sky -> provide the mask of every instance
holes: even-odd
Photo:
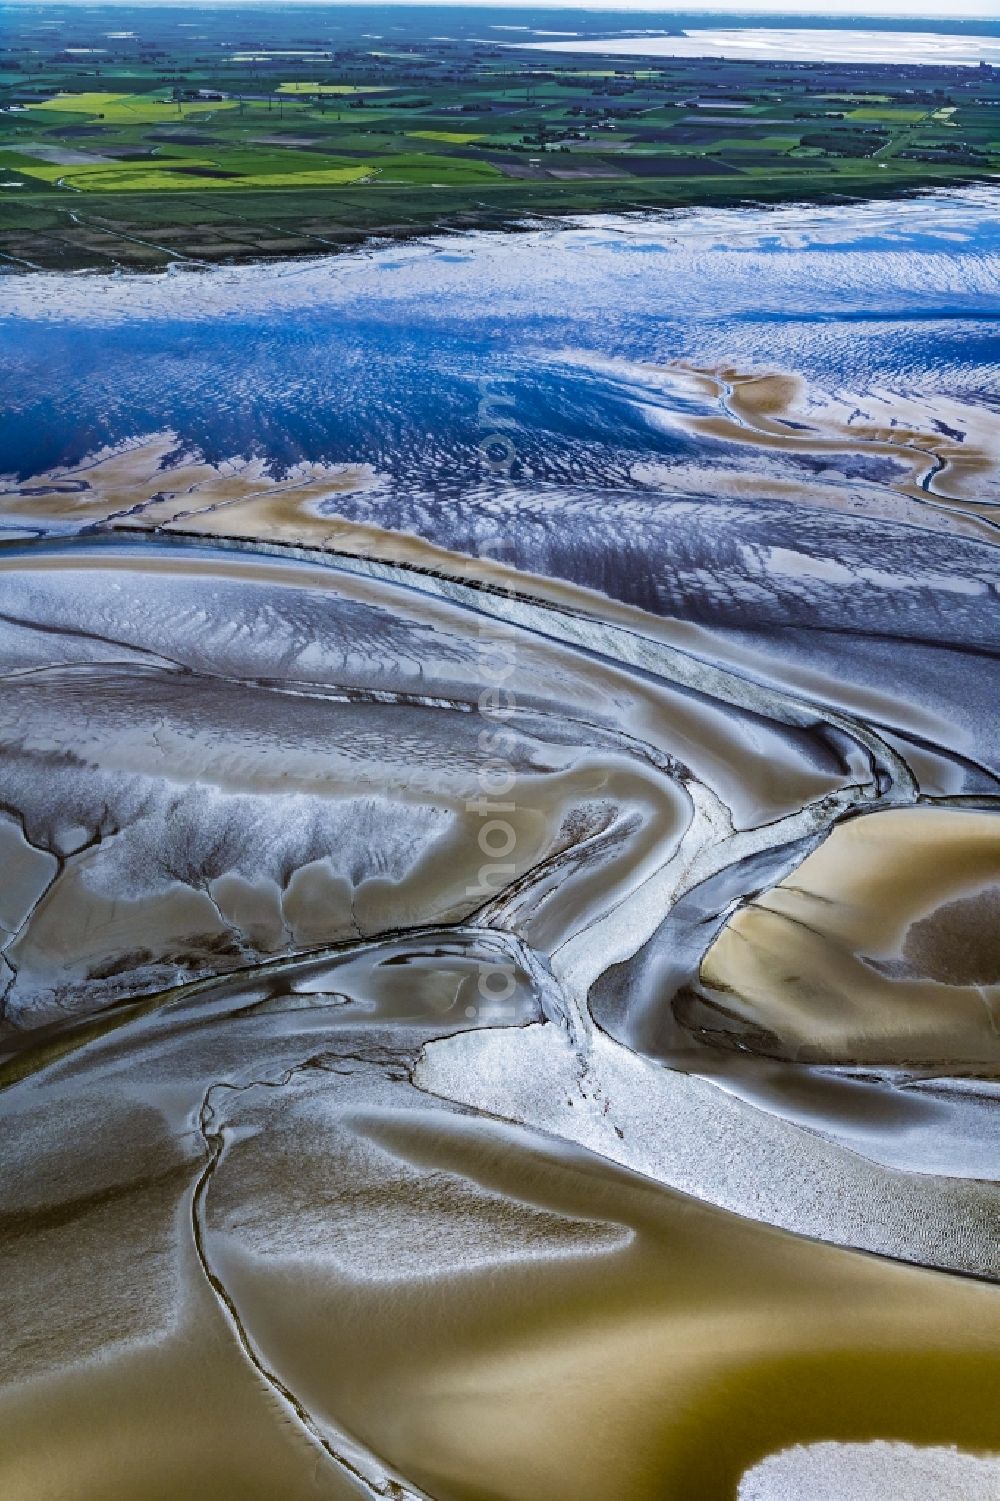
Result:
[[[941,19],[978,17],[984,19],[996,19],[1000,10],[1000,0],[902,0],[872,0],[868,4],[853,0],[755,0],[690,0],[689,4],[671,3],[655,5],[648,0],[616,0],[610,8],[628,10],[680,10],[710,12],[736,11],[761,13],[802,14],[855,17],[860,20],[867,16],[890,16],[903,19],[919,16]],[[594,3],[583,8],[600,8]]]
[[[902,20],[921,18],[965,21],[977,19],[995,21],[1000,17],[1000,0],[686,0],[594,0],[541,0],[536,9],[571,9],[610,10],[641,13],[646,17],[666,16],[675,11],[710,13],[773,14],[820,17],[854,18],[862,28],[865,18],[890,17]],[[526,9],[525,0],[386,0],[386,3],[418,4],[422,3],[488,5],[501,9]],[[351,3],[351,0],[291,0],[296,4],[324,4]],[[209,4],[265,3],[265,0],[208,0]],[[161,3],[203,4],[206,0],[161,0]],[[76,4],[96,4],[102,0],[68,0]],[[132,4],[156,3],[156,0],[131,0]],[[355,3],[378,3],[378,0],[355,0]],[[130,0],[111,0],[126,5]],[[40,0],[42,5],[56,0]]]

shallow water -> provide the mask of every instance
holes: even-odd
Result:
[[[882,205],[697,213],[396,246],[321,263],[133,278],[0,277],[0,351],[10,375],[0,440],[3,1027],[0,1044],[2,1315],[10,1351],[0,1391],[0,1480],[17,1498],[414,1495],[460,1501],[627,1497],[783,1498],[793,1485],[855,1496],[1000,1495],[997,1039],[1000,1002],[996,571],[1000,454],[996,320],[1000,243],[987,190]]]
[[[908,65],[964,65],[995,64],[1000,56],[1000,41],[989,35],[934,33],[837,28],[831,29],[739,26],[711,28],[685,27],[682,34],[671,36],[645,35],[604,39],[551,40],[517,44],[535,50],[607,56],[717,58],[812,61],[816,62],[894,64],[904,57]]]

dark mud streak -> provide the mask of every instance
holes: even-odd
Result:
[[[297,1075],[308,1070],[330,1070],[333,1059],[352,1057],[361,1063],[371,1061],[363,1055],[316,1053],[285,1071],[277,1080],[254,1080],[239,1084],[218,1080],[207,1088],[196,1120],[207,1158],[191,1195],[191,1227],[194,1246],[201,1269],[219,1304],[248,1363],[291,1414],[305,1439],[320,1449],[327,1459],[348,1476],[369,1496],[390,1498],[394,1501],[432,1501],[426,1494],[389,1475],[374,1482],[328,1438],[302,1401],[266,1361],[247,1330],[235,1300],[211,1262],[207,1246],[208,1236],[204,1204],[213,1178],[226,1153],[226,1131],[224,1125],[213,1125],[215,1114],[212,1093],[223,1090],[238,1094],[256,1088],[281,1090]],[[387,1469],[376,1456],[371,1456],[374,1468]]]
[[[156,1174],[151,1174],[119,1184],[106,1186],[89,1193],[51,1203],[9,1211],[0,1211],[0,1240],[10,1242],[42,1232],[63,1228],[88,1215],[147,1191],[189,1180],[190,1165],[182,1162],[171,1166]]]
[[[71,850],[63,852],[52,847],[34,844],[24,835],[26,843],[55,860],[56,868],[53,874],[31,906],[22,921],[0,948],[0,957],[10,972],[0,996],[0,1037],[4,1028],[17,1028],[8,1013],[8,999],[17,981],[18,968],[8,951],[26,931],[38,910],[51,895],[72,863],[92,850],[99,848],[121,831],[111,822],[109,809],[105,806],[100,822],[92,834]],[[0,1065],[0,1088],[3,1080],[3,1069]]]
[[[184,670],[182,664],[165,657],[149,648],[87,630],[82,627],[26,620],[8,612],[0,612],[0,622],[11,626],[38,634],[78,640],[91,641],[118,649],[122,649],[139,656],[150,658],[157,665]],[[109,664],[99,663],[101,667]]]

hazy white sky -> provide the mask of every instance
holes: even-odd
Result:
[[[651,25],[677,11],[709,13],[777,14],[819,17],[855,18],[861,26],[867,17],[891,17],[903,20],[922,18],[954,20],[1000,20],[1000,0],[686,0],[580,0],[542,0],[533,8],[522,0],[383,0],[391,4],[455,4],[486,5],[501,9],[571,9],[612,10],[642,14]],[[139,6],[153,3],[206,5],[206,0],[58,0],[62,3],[86,5],[105,3]],[[379,0],[289,0],[294,5],[322,4],[326,5],[379,3]],[[250,4],[265,6],[273,0],[207,0],[207,6]],[[57,0],[15,0],[19,3],[47,4]]]
[[[942,19],[965,18],[1000,19],[1000,0],[866,0],[804,0],[687,0],[670,0],[657,4],[650,0],[540,0],[539,8],[557,7],[641,11],[649,15],[681,10],[688,12],[711,12],[772,13],[865,18],[874,16],[891,17],[906,20],[919,16]],[[478,3],[523,6],[523,0],[466,0],[471,4]],[[420,3],[420,0],[400,0],[400,3]],[[450,0],[436,0],[436,3],[450,3]]]
[[[383,0],[391,4],[465,4],[524,9],[572,8],[640,12],[647,17],[666,16],[673,12],[786,14],[856,18],[861,23],[868,17],[892,17],[904,20],[915,18],[1000,20],[1000,0],[686,0],[585,0],[540,0],[536,7],[528,6],[524,0]],[[189,4],[205,6],[206,0],[115,0],[114,3],[140,5],[144,3]],[[322,4],[326,5],[379,3],[379,0],[289,0],[293,4]],[[209,8],[224,4],[268,4],[271,0],[207,0]],[[86,5],[106,3],[110,0],[67,0],[71,3]],[[55,3],[55,0],[23,0],[35,4]]]
[[[904,20],[919,16],[947,19],[958,17],[977,17],[983,19],[996,19],[1000,13],[1000,0],[934,0],[870,0],[869,4],[861,0],[744,0],[691,0],[691,4],[671,3],[651,5],[648,0],[616,0],[609,8],[635,10],[686,10],[706,12],[726,11],[795,13],[830,16],[892,16]],[[587,3],[586,8],[600,8],[595,4]]]

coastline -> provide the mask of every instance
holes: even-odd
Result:
[[[442,213],[436,205],[464,191],[442,188],[424,216],[403,222],[390,218],[354,223],[322,222],[322,211],[314,203],[306,215],[283,226],[270,224],[271,235],[242,241],[231,238],[208,247],[198,236],[219,234],[219,225],[195,220],[181,230],[170,224],[170,236],[152,226],[137,234],[140,227],[95,217],[66,226],[8,227],[0,213],[0,277],[43,273],[106,272],[110,274],[162,272],[174,265],[209,268],[269,264],[330,257],[452,234],[533,232],[541,228],[562,229],[589,215],[612,213],[626,218],[661,217],[673,212],[715,208],[752,210],[841,203],[847,208],[870,202],[905,201],[949,189],[1000,185],[1000,173],[964,169],[943,173],[913,174],[919,180],[878,184],[865,174],[839,174],[836,183],[807,189],[778,182],[755,184],[752,192],[725,187],[685,192],[675,180],[663,179],[664,195],[636,198],[634,182],[595,182],[562,184],[547,182],[538,184],[545,208],[534,208],[529,198],[506,210],[499,205],[456,206]],[[273,194],[274,214],[291,196],[281,192]],[[489,191],[502,194],[525,186],[513,183]],[[156,201],[164,220],[181,217],[165,213],[169,205]]]

